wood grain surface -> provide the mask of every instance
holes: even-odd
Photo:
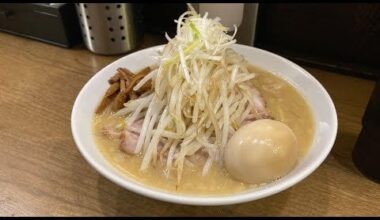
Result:
[[[171,204],[150,199],[128,191],[114,184],[99,174],[86,162],[77,149],[72,137],[70,125],[70,115],[75,98],[86,82],[99,70],[121,56],[101,56],[90,53],[82,45],[72,49],[66,49],[11,35],[0,33],[0,212],[0,216],[189,216],[288,216],[301,215],[322,216],[353,215],[357,216],[380,215],[380,185],[367,179],[356,170],[351,159],[351,153],[361,127],[361,119],[374,85],[373,81],[356,78],[310,68],[306,68],[324,85],[332,97],[337,108],[339,120],[339,130],[336,142],[331,153],[323,164],[312,174],[303,181],[291,188],[273,196],[256,201],[236,205],[215,207],[200,207]],[[164,41],[151,36],[145,36],[141,48],[163,43]]]

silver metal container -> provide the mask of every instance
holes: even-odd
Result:
[[[77,3],[76,5],[77,11],[81,26],[84,42],[89,50],[97,54],[110,55],[120,54],[130,52],[136,48],[141,37],[141,25],[140,9],[137,4],[121,3]]]

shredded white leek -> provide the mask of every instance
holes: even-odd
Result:
[[[132,89],[136,91],[148,81],[152,80],[153,90],[136,99],[128,101],[123,109],[115,114],[126,117],[126,124],[131,125],[144,114],[145,115],[135,151],[143,156],[143,160],[140,169],[145,170],[154,162],[165,153],[166,175],[169,176],[172,170],[176,170],[178,183],[181,179],[186,157],[201,151],[208,152],[201,175],[206,175],[215,161],[220,160],[223,150],[231,134],[238,129],[243,120],[250,115],[261,111],[263,107],[257,97],[257,90],[248,82],[256,76],[248,71],[248,64],[243,57],[232,50],[230,46],[236,42],[234,38],[237,30],[236,26],[232,36],[227,33],[228,29],[221,24],[219,18],[210,19],[207,13],[202,17],[189,5],[190,10],[182,14],[177,21],[177,35],[172,39],[166,34],[168,42],[158,57],[158,68],[147,75]],[[160,154],[158,145],[164,146]]]

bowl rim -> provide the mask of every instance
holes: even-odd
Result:
[[[325,98],[333,115],[331,123],[331,128],[332,134],[326,145],[319,155],[314,160],[311,164],[302,171],[296,174],[291,178],[284,182],[281,182],[273,187],[267,188],[257,191],[253,191],[242,194],[237,194],[218,196],[207,196],[207,197],[178,194],[153,189],[142,184],[138,184],[123,178],[119,175],[108,172],[100,163],[90,156],[90,154],[86,151],[86,147],[82,142],[81,138],[78,134],[78,129],[75,125],[78,112],[78,107],[80,98],[91,84],[104,70],[109,68],[114,63],[130,55],[150,50],[156,50],[164,46],[164,44],[162,44],[137,51],[123,56],[104,67],[91,77],[82,88],[76,98],[71,113],[71,129],[75,144],[82,155],[89,164],[99,173],[116,184],[132,192],[151,198],[162,201],[173,203],[189,205],[209,206],[216,205],[228,205],[247,202],[264,198],[285,190],[295,185],[307,177],[319,167],[329,154],[335,142],[338,128],[338,122],[336,108],[329,94],[319,81],[307,71],[298,65],[287,59],[271,52],[251,46],[239,44],[235,44],[234,47],[239,47],[258,50],[259,52],[279,59],[301,72],[306,77],[313,81],[320,90]]]

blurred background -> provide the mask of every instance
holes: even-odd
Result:
[[[269,4],[259,3],[217,4],[195,3],[193,7],[202,14],[208,10],[210,16],[216,16],[221,17],[223,23],[233,31],[233,24],[238,25],[237,43],[250,45],[274,52],[302,64],[333,70],[346,74],[374,79],[379,76],[380,50],[380,4],[357,3],[337,4]],[[104,4],[44,3],[27,4],[11,3],[4,4],[0,5],[0,30],[6,32],[30,38],[59,46],[70,48],[83,44],[92,52],[105,55],[110,54],[121,54],[130,52],[138,48],[141,40],[145,34],[155,35],[163,39],[164,33],[174,36],[176,29],[176,25],[173,21],[179,17],[187,8],[186,3],[170,4],[137,4],[115,3]]]

